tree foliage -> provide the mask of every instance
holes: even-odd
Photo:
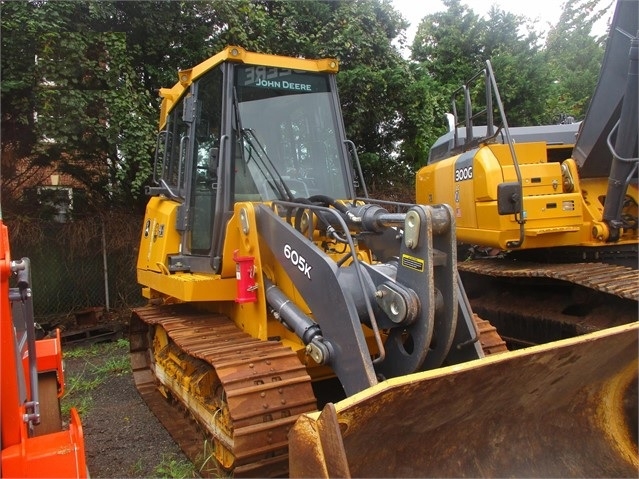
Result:
[[[2,31],[1,82],[3,203],[10,195],[9,186],[18,191],[32,172],[52,165],[84,185],[93,209],[122,205],[144,205],[143,186],[149,182],[158,117],[157,89],[175,84],[177,70],[193,66],[231,43],[255,51],[313,58],[329,56],[340,59],[338,86],[348,136],[356,144],[369,183],[381,187],[400,183],[411,186],[415,169],[426,161],[429,147],[444,130],[444,114],[450,109],[449,94],[491,60],[511,126],[550,122],[562,113],[581,118],[595,86],[604,42],[589,35],[593,24],[609,6],[610,0],[568,0],[557,24],[552,27],[545,44],[528,19],[494,8],[483,18],[460,0],[443,0],[444,10],[422,18],[408,60],[400,54],[408,24],[388,0],[293,0],[111,1],[0,1],[0,18]]]
[[[540,41],[539,34],[534,31],[525,18],[504,11],[493,6],[486,18],[480,17],[459,0],[443,0],[447,10],[430,15],[421,20],[413,45],[412,59],[424,64],[437,83],[452,92],[476,73],[486,67],[486,61],[490,60],[498,82],[501,95],[510,125],[522,125],[538,123],[544,115],[543,104],[539,104],[539,98],[546,98],[548,86],[548,71],[538,45]]]
[[[27,170],[55,165],[56,172],[70,176],[83,185],[94,208],[99,208],[115,201],[125,202],[136,197],[148,175],[153,141],[153,125],[148,121],[153,110],[149,92],[140,86],[128,52],[126,34],[110,31],[101,23],[110,18],[112,5],[106,2],[8,2],[2,4],[3,40],[2,71],[3,154],[10,151],[11,163],[3,161],[3,173],[5,181],[20,157]],[[16,68],[12,58],[20,42],[31,45],[25,68]],[[7,35],[13,20],[28,22],[25,36]],[[29,85],[26,89],[4,83],[8,77],[17,85]],[[126,184],[126,189],[117,189],[117,184]]]
[[[566,3],[558,23],[552,27],[549,33],[544,54],[550,71],[549,76],[554,87],[546,99],[547,121],[569,116],[579,119],[584,117],[598,78],[605,45],[605,38],[597,38],[591,35],[593,25],[612,7],[609,1],[602,8],[597,0],[578,0]]]

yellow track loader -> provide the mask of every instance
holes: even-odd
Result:
[[[636,365],[637,323],[627,324],[511,353],[490,323],[474,314],[457,272],[455,211],[444,203],[425,205],[388,202],[367,197],[354,144],[346,139],[336,86],[337,60],[314,60],[253,53],[233,45],[191,69],[179,72],[175,87],[160,90],[162,101],[154,176],[141,234],[136,274],[149,304],[133,310],[130,327],[131,355],[135,382],[142,396],[191,458],[210,452],[202,446],[212,444],[213,475],[264,477],[551,475],[630,475],[638,469],[630,428],[633,375]],[[364,192],[356,196],[356,181]]]

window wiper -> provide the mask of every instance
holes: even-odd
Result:
[[[233,88],[233,106],[237,129],[240,133],[242,139],[248,144],[251,149],[248,157],[245,158],[244,151],[242,147],[242,158],[247,165],[252,158],[255,161],[256,165],[262,176],[271,188],[278,193],[279,199],[292,201],[294,196],[286,184],[268,155],[265,149],[252,130],[248,128],[243,128],[237,95],[237,89]],[[252,155],[254,151],[256,156]]]
[[[294,196],[265,150],[263,146],[256,136],[253,129],[245,128],[241,130],[243,140],[247,143],[250,148],[250,154],[245,160],[247,164],[253,158],[259,171],[270,187],[277,192],[280,200],[285,200],[292,201]]]

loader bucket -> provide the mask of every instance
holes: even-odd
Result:
[[[488,357],[466,363],[388,380],[333,405],[329,403],[322,411],[300,416],[289,435],[290,477],[638,477],[639,465],[637,450],[637,370],[639,323],[633,323],[585,335]]]

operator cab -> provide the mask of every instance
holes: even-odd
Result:
[[[158,136],[154,180],[160,186],[147,189],[149,194],[162,195],[181,203],[176,228],[182,232],[181,254],[171,260],[171,270],[208,271],[219,269],[226,224],[232,214],[234,203],[243,201],[266,202],[274,200],[297,201],[319,195],[342,199],[354,199],[353,174],[348,162],[349,151],[345,137],[333,71],[308,71],[242,63],[224,58],[185,84],[180,96],[167,110],[164,123]],[[196,260],[197,255],[211,262]]]

